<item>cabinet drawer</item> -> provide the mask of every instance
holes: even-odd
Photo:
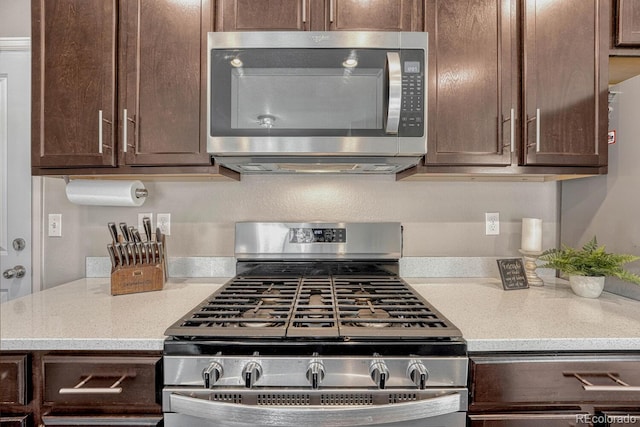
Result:
[[[505,407],[530,406],[540,404],[551,406],[610,403],[627,404],[640,402],[640,356],[628,355],[546,356],[476,356],[471,358],[472,405],[476,410],[485,407]]]
[[[584,413],[549,413],[543,414],[521,413],[503,413],[499,414],[475,415],[469,415],[470,422],[468,426],[473,427],[537,427],[541,426],[548,427],[567,427],[588,426],[593,425],[588,422],[588,414]]]
[[[33,425],[30,421],[30,416],[25,415],[23,416],[0,416],[0,427],[30,427]]]
[[[162,416],[72,416],[45,416],[42,421],[44,426],[69,427],[89,426],[94,427],[106,427],[113,426],[128,427],[132,426],[149,427],[162,426]]]
[[[2,380],[2,387],[0,387],[0,404],[9,405],[26,405],[28,402],[27,393],[28,389],[27,380],[27,355],[19,354],[21,355],[4,355],[0,356],[0,377]]]
[[[44,404],[55,406],[76,406],[107,407],[111,406],[140,407],[159,406],[160,401],[161,377],[161,357],[151,356],[122,357],[114,356],[52,356],[43,357],[44,387]]]

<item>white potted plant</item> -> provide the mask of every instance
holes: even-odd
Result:
[[[611,276],[640,285],[640,276],[623,269],[623,265],[640,259],[638,256],[627,254],[620,254],[606,253],[604,245],[599,247],[595,236],[580,249],[576,249],[565,245],[560,249],[548,249],[538,258],[546,263],[538,268],[550,268],[559,270],[568,277],[573,292],[580,296],[591,298],[599,297],[603,289],[606,276]]]

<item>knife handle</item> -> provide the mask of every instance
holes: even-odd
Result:
[[[128,242],[128,247],[131,257],[131,261],[132,261],[131,265],[135,265],[138,263],[136,253],[136,248],[135,243],[131,242],[129,244]]]
[[[116,243],[114,246],[114,251],[116,255],[118,261],[118,265],[122,266],[124,265],[123,260],[122,246],[121,243]]]
[[[124,239],[125,244],[126,243],[130,241],[128,233],[128,228],[126,223],[122,222],[118,224],[120,225],[119,226],[121,231]]]
[[[147,241],[151,241],[152,230],[151,221],[149,217],[143,217],[143,223],[144,231],[146,235],[147,239]]]
[[[137,254],[139,258],[139,264],[144,264],[145,262],[143,255],[142,244],[141,242],[136,242],[135,245]]]
[[[108,224],[108,228],[112,238],[113,242],[113,244],[118,243],[119,243],[118,234],[117,228],[115,223],[113,222],[109,222]]]
[[[118,266],[117,265],[116,257],[113,244],[109,244],[107,245],[107,249],[112,265],[112,269],[114,269]]]
[[[136,244],[142,242],[142,240],[139,231],[135,228],[131,227],[133,228],[132,233],[133,240]]]

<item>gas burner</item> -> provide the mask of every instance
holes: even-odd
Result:
[[[369,306],[358,310],[355,317],[358,319],[364,319],[361,321],[354,321],[354,326],[369,328],[382,328],[391,326],[391,322],[386,322],[382,321],[391,319],[391,315],[385,310],[381,308],[375,307],[372,304],[370,300],[365,303]]]
[[[321,293],[313,293],[313,291],[309,297],[308,305],[315,308],[308,308],[308,318],[322,318],[326,314],[326,310],[323,308],[317,308],[325,305],[323,298]]]
[[[271,304],[276,303],[277,303],[281,296],[281,292],[277,289],[273,289],[273,285],[271,285],[268,289],[261,293],[261,300],[265,303]]]
[[[243,312],[241,316],[242,318],[251,321],[241,322],[240,326],[246,327],[257,328],[263,328],[272,326],[276,323],[268,320],[274,320],[270,309],[260,308],[262,304],[261,302],[257,307]]]

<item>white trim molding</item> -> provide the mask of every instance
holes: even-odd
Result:
[[[0,37],[0,51],[22,51],[26,50],[29,51],[31,48],[31,37]]]

